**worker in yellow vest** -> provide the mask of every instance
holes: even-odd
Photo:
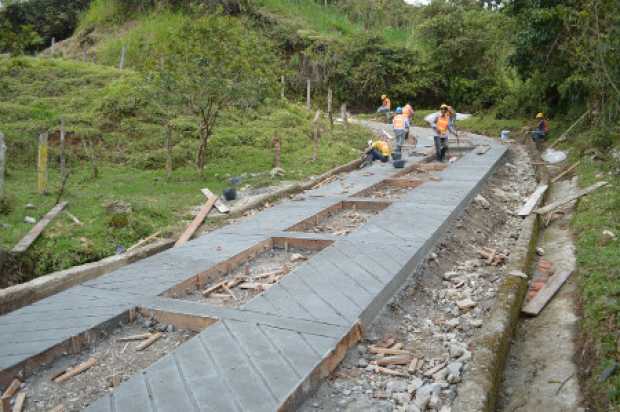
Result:
[[[384,163],[388,161],[391,154],[390,144],[386,141],[385,137],[383,137],[379,140],[374,141],[370,140],[368,142],[368,147],[365,152],[361,167],[366,166],[370,164],[375,160],[379,160]]]
[[[434,141],[436,152],[437,161],[442,161],[445,159],[445,155],[448,149],[448,133],[451,132],[456,136],[456,132],[449,112],[449,106],[442,104],[440,108],[440,113],[433,118],[431,125],[435,132],[434,137]]]
[[[398,107],[395,112],[396,114],[393,119],[392,123],[396,140],[395,143],[396,144],[395,153],[400,154],[408,132],[409,126],[409,121],[408,117],[404,115],[401,107]]]

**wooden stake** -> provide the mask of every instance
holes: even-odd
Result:
[[[126,53],[127,51],[127,46],[125,45],[123,45],[121,50],[121,54],[119,64],[119,70],[123,70],[124,69]]]
[[[273,168],[281,168],[281,144],[280,139],[278,136],[274,136],[272,140],[272,142],[274,149],[274,153]]]
[[[281,99],[284,99],[285,97],[285,77],[283,74],[281,77],[281,91],[280,96],[281,94]]]
[[[64,373],[57,377],[52,380],[56,383],[62,383],[79,374],[93,367],[96,363],[96,358],[89,358],[88,360],[82,363],[74,368],[69,369]]]
[[[136,346],[135,350],[137,351],[141,351],[147,348],[159,339],[163,335],[159,332],[157,332],[149,337],[148,339]]]
[[[6,162],[6,152],[7,148],[5,144],[5,139],[4,134],[0,131],[0,197],[4,196],[4,181]]]
[[[601,187],[607,185],[607,182],[603,181],[590,186],[587,188],[579,191],[565,198],[561,199],[543,207],[536,210],[535,213],[540,214],[545,214],[565,204],[577,199],[594,191]]]
[[[311,80],[309,79],[307,79],[307,103],[307,110],[310,111],[311,109]]]
[[[377,366],[375,370],[380,373],[381,373],[393,376],[408,377],[408,374],[405,373],[400,371]]]
[[[174,246],[175,247],[181,246],[191,239],[191,238],[196,231],[203,222],[213,207],[218,198],[217,196],[209,198],[198,214],[194,219],[181,236],[177,241]]]
[[[549,185],[540,185],[529,197],[523,206],[519,210],[517,213],[518,216],[524,217],[528,216],[532,211],[539,203],[547,189]]]
[[[526,314],[534,316],[538,315],[559,289],[571,275],[573,271],[566,271],[553,275],[550,279],[538,293],[528,302],[522,307],[521,311]]]
[[[341,106],[341,117],[345,127],[348,127],[348,116],[346,103],[345,105],[344,102]]]
[[[65,160],[65,135],[64,118],[61,117],[60,122],[60,175],[62,179],[64,177],[66,172],[65,167],[66,167]]]
[[[391,356],[376,360],[377,365],[381,366],[394,365],[406,365],[410,363],[412,359],[412,355],[399,355],[395,356]]]
[[[83,226],[83,223],[74,215],[67,210],[65,210],[65,214],[76,224],[80,226]]]
[[[558,139],[549,146],[549,148],[552,148],[557,144],[565,140],[568,134],[576,125],[580,123],[583,118],[590,112],[586,111],[564,132],[562,134]]]
[[[219,198],[218,198],[214,206],[218,212],[223,213],[228,213],[230,212],[230,208]],[[202,188],[201,191],[207,199],[211,197],[216,197],[216,195],[211,192],[208,188]]]
[[[551,180],[551,183],[554,183],[561,179],[564,176],[576,168],[581,162],[582,161],[579,161],[574,164],[558,175]]]
[[[158,237],[161,233],[159,230],[151,235],[141,240],[132,246],[127,249],[126,252],[129,252],[145,244]]]
[[[2,407],[2,411],[10,411],[10,400],[20,388],[21,382],[19,379],[15,378],[11,383],[6,389],[0,398],[0,404]]]
[[[312,122],[313,128],[313,153],[312,160],[315,161],[318,159],[318,155],[320,140],[320,133],[318,121],[319,121],[321,112],[318,109],[315,114],[314,118]]]
[[[167,177],[170,178],[172,174],[173,165],[172,162],[172,131],[169,123],[166,127],[165,138],[166,161],[165,165]]]
[[[334,122],[333,120],[332,99],[333,99],[331,86],[328,88],[327,103],[327,108],[328,118],[330,123],[330,127],[333,129]]]
[[[412,354],[408,351],[399,349],[383,348],[371,345],[367,350],[371,353],[385,355],[410,355]]]
[[[61,202],[52,209],[38,222],[36,224],[25,237],[21,239],[19,243],[10,251],[13,253],[21,253],[26,251],[29,247],[38,237],[49,223],[64,209],[68,202]]]
[[[38,164],[37,162],[38,177],[37,181],[38,193],[42,194],[46,194],[48,189],[48,136],[47,132],[39,134],[38,149]]]

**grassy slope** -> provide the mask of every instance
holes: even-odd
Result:
[[[89,163],[80,143],[70,145],[68,162],[72,172],[65,194],[72,212],[86,224],[82,227],[76,226],[63,216],[54,221],[28,253],[36,263],[36,275],[97,259],[114,253],[117,245],[129,246],[141,238],[158,230],[181,226],[191,207],[204,201],[199,189],[206,186],[219,193],[226,185],[228,177],[254,173],[266,173],[271,169],[272,159],[271,138],[277,133],[282,139],[282,160],[286,175],[276,180],[263,176],[246,178],[242,184],[261,185],[317,174],[356,157],[368,136],[365,130],[353,126],[347,130],[338,127],[331,133],[325,124],[319,160],[311,163],[310,121],[312,114],[298,106],[277,101],[250,113],[225,113],[210,143],[211,151],[205,175],[201,177],[191,163],[192,154],[196,143],[194,134],[175,134],[175,170],[171,179],[167,181],[163,167],[162,131],[158,126],[139,122],[138,132],[128,133],[124,127],[110,131],[103,127],[97,112],[98,105],[117,81],[123,81],[134,74],[91,64],[70,62],[59,59],[21,59],[19,69],[2,78],[5,87],[0,94],[0,105],[3,128],[10,146],[7,192],[14,198],[15,209],[7,216],[0,216],[0,223],[9,224],[0,233],[0,247],[11,248],[31,227],[22,221],[26,215],[39,218],[52,206],[59,183],[56,144],[51,146],[50,196],[36,195],[36,172],[33,159],[34,143],[38,132],[56,124],[60,114],[68,118],[68,130],[75,130],[78,138],[92,133],[103,137],[97,148],[100,172],[99,178],[91,179]],[[123,200],[132,204],[133,212],[128,227],[111,229],[104,205],[112,200]],[[24,209],[27,203],[35,204],[36,209]]]

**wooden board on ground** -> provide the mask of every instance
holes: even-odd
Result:
[[[193,235],[199,227],[203,222],[213,207],[218,198],[219,197],[210,197],[207,201],[203,206],[198,214],[190,224],[185,231],[179,238],[173,247],[177,247],[182,245],[189,241]]]
[[[218,198],[215,203],[215,207],[218,212],[223,213],[225,214],[230,212],[230,208],[219,198]],[[214,197],[217,197],[207,188],[200,189],[207,199]]]
[[[578,161],[558,175],[551,180],[551,183],[554,183],[561,179],[564,176],[576,168],[581,162],[582,161]]]
[[[36,240],[46,227],[66,206],[68,202],[60,202],[53,208],[40,220],[35,225],[27,235],[23,238],[20,241],[11,251],[13,253],[22,253],[26,251],[32,243]]]
[[[556,274],[552,276],[542,289],[528,302],[521,309],[522,313],[533,316],[537,316],[565,282],[571,275],[573,271],[564,271]]]
[[[517,215],[524,217],[528,216],[532,211],[539,203],[542,197],[548,188],[548,185],[539,185],[536,189],[529,197],[523,206],[518,210]]]
[[[565,198],[561,199],[543,207],[536,210],[535,213],[540,214],[545,214],[549,212],[554,210],[563,205],[579,198],[590,193],[603,186],[607,185],[607,182],[603,181],[590,186],[587,188],[579,191]]]

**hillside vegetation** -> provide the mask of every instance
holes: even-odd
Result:
[[[54,202],[59,186],[57,141],[61,118],[68,133],[70,175],[64,197],[86,225],[77,227],[63,216],[51,225],[22,261],[23,279],[112,254],[118,245],[125,247],[158,230],[169,230],[184,224],[192,207],[204,201],[197,189],[206,186],[219,193],[227,184],[227,177],[245,175],[243,184],[264,185],[315,174],[356,157],[369,135],[359,128],[330,127],[323,116],[320,159],[311,162],[311,121],[317,108],[325,109],[328,87],[333,90],[336,109],[344,102],[354,111],[374,111],[384,92],[399,106],[409,99],[417,109],[431,109],[443,102],[478,115],[459,126],[495,136],[504,128],[518,131],[541,110],[551,119],[553,139],[585,112],[589,114],[558,147],[570,151],[571,159],[582,159],[578,172],[583,186],[603,177],[610,185],[579,203],[575,219],[579,280],[582,284],[584,357],[582,371],[589,402],[598,410],[620,410],[620,374],[599,382],[601,371],[619,361],[620,306],[618,296],[618,241],[603,245],[597,242],[603,229],[620,233],[618,190],[620,171],[620,4],[615,0],[533,0],[492,2],[483,0],[436,0],[426,7],[411,7],[398,0],[96,0],[89,1],[31,0],[5,2],[0,14],[0,53],[11,54],[0,58],[0,130],[6,135],[9,157],[5,195],[0,200],[1,224],[0,247],[9,248],[31,227],[22,221],[27,214],[39,218]],[[34,159],[38,134],[47,131],[51,137],[50,196],[36,195]],[[122,200],[132,205],[131,219],[121,227],[111,226],[106,204]],[[284,177],[269,178],[273,155],[272,138],[281,137]],[[307,79],[312,85],[312,111],[304,108]],[[285,76],[285,99],[280,99],[280,77]],[[118,70],[124,49],[124,68]],[[169,177],[166,164],[173,166]]]

